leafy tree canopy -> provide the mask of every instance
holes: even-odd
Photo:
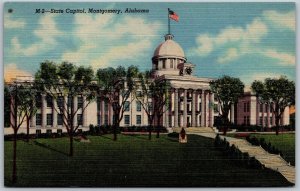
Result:
[[[223,76],[223,77],[216,80],[210,82],[210,86],[211,90],[215,95],[219,101],[219,102],[224,104],[226,105],[230,105],[237,102],[239,97],[244,94],[244,85],[239,78],[236,78],[228,76]]]

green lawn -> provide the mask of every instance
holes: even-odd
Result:
[[[92,143],[87,143],[75,142],[74,157],[66,156],[69,148],[68,138],[44,139],[38,139],[32,140],[29,144],[22,141],[18,141],[18,159],[17,163],[18,171],[18,181],[16,185],[11,185],[12,153],[12,142],[5,140],[5,186],[12,186],[39,187],[83,186],[95,186],[99,187],[110,186],[143,186],[170,187],[177,186],[190,187],[194,186],[213,187],[234,187],[253,186],[257,187],[264,186],[292,186],[279,173],[266,169],[254,169],[239,165],[236,161],[229,160],[223,153],[214,147],[213,140],[194,135],[188,135],[188,144],[179,144],[176,139],[163,135],[158,139],[153,137],[153,141],[148,141],[146,136],[132,136],[118,135],[118,142],[114,142],[111,135],[103,136],[88,136]]]
[[[281,151],[282,151],[283,155],[283,159],[284,157],[287,161],[291,162],[292,165],[295,165],[295,134],[281,134],[277,135],[271,134],[273,135],[265,134],[251,134],[251,136],[254,136],[258,138],[264,138],[267,144],[268,143],[270,142],[271,144],[272,145]]]

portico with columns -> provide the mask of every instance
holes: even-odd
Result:
[[[152,69],[154,72],[154,78],[158,78],[160,80],[166,80],[171,84],[170,101],[171,106],[163,115],[163,125],[166,127],[212,127],[214,123],[214,116],[216,116],[214,109],[215,102],[214,100],[214,96],[210,91],[209,82],[214,79],[196,77],[192,75],[195,65],[191,63],[188,63],[183,50],[178,43],[173,40],[174,36],[168,33],[165,37],[165,41],[160,44],[155,50],[152,59]]]

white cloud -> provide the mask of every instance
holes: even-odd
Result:
[[[276,59],[279,61],[278,64],[283,65],[295,65],[295,56],[287,53],[278,52],[277,50],[273,49],[269,49],[267,50],[263,52],[262,51],[263,55],[264,55],[271,58]]]
[[[10,29],[23,28],[25,27],[26,23],[23,19],[15,19],[11,18],[8,14],[5,14],[4,19],[4,28]]]
[[[267,78],[279,78],[283,75],[279,73],[267,72],[255,72],[257,73],[252,74],[254,73],[249,73],[240,77],[240,79],[244,82],[246,86],[250,86],[255,80],[263,81]]]
[[[148,23],[142,18],[137,18],[128,16],[121,18],[116,18],[113,15],[107,14],[98,16],[85,15],[79,15],[75,17],[75,29],[72,33],[76,39],[80,40],[80,46],[77,50],[65,52],[62,56],[62,60],[64,60],[79,64],[91,64],[91,66],[95,68],[111,66],[116,64],[121,65],[124,61],[132,59],[137,60],[137,57],[142,56],[144,52],[151,48],[153,39],[156,38],[160,24],[156,22],[152,23]]]
[[[137,57],[144,51],[150,47],[151,47],[151,42],[148,40],[140,40],[139,42],[129,43],[124,45],[118,46],[112,48],[105,54],[98,58],[91,61],[92,66],[96,68],[103,67],[108,67],[111,62],[116,61],[120,64],[126,59],[134,59]]]
[[[56,38],[63,34],[59,29],[57,29],[55,20],[53,19],[56,17],[51,14],[49,15],[46,15],[41,17],[39,21],[38,27],[37,29],[33,31],[33,33],[39,40],[30,45],[26,47],[22,46],[19,41],[19,37],[13,37],[11,40],[12,45],[13,49],[12,49],[14,53],[21,54],[27,56],[32,56],[38,54],[38,53],[54,49],[57,44],[57,42]]]
[[[296,27],[295,26],[296,22],[295,13],[296,12],[292,11],[285,13],[281,13],[277,11],[273,10],[263,11],[263,15],[266,20],[270,21],[276,26],[287,28],[293,31],[295,31]]]
[[[18,68],[16,64],[12,63],[9,64],[4,66],[4,78],[6,82],[10,82],[18,76],[33,76],[30,73],[25,71]]]
[[[226,63],[235,59],[239,56],[238,53],[237,49],[235,48],[231,48],[229,49],[228,49],[225,55],[221,57],[218,58],[217,62],[220,63]]]
[[[203,56],[207,56],[213,51],[218,48],[226,46],[224,49],[229,59],[220,57],[218,59],[220,63],[224,63],[227,61],[231,61],[234,59],[236,59],[242,55],[253,51],[251,49],[253,44],[259,43],[262,38],[268,34],[268,28],[264,22],[259,18],[255,18],[251,23],[247,24],[244,28],[240,27],[233,27],[231,26],[221,30],[217,35],[202,34],[197,37],[196,40],[197,47],[191,50],[193,55]]]

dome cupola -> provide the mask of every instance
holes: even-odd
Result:
[[[155,50],[152,59],[152,68],[156,73],[156,75],[170,74],[171,75],[179,75],[179,72],[178,65],[182,63],[185,63],[186,61],[185,55],[183,50],[179,44],[173,40],[174,36],[172,34],[168,34],[166,35],[165,36],[165,41],[160,44]]]

